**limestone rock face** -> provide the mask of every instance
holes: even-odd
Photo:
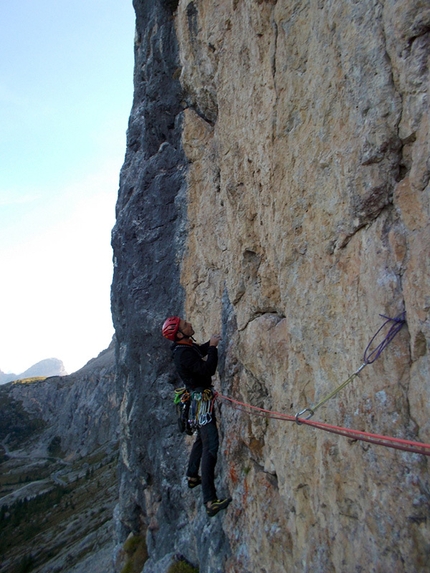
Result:
[[[118,340],[118,387],[122,400],[123,461],[119,539],[132,530],[148,529],[151,568],[170,552],[181,552],[204,572],[305,571],[424,571],[428,568],[430,483],[427,458],[339,437],[293,424],[248,415],[224,403],[219,417],[222,440],[218,470],[220,489],[229,490],[234,500],[226,513],[207,524],[198,499],[181,490],[187,444],[176,434],[168,381],[175,382],[165,343],[158,332],[167,315],[184,312],[202,342],[216,331],[222,332],[219,373],[214,386],[222,393],[253,405],[292,414],[317,403],[362,365],[364,348],[383,322],[379,314],[394,317],[406,310],[407,324],[374,364],[369,364],[349,386],[315,413],[315,419],[370,432],[430,442],[429,404],[430,274],[430,126],[429,101],[430,10],[427,0],[354,1],[210,0],[148,3],[136,0],[137,18],[135,96],[113,240],[116,263],[113,291],[113,312]]]

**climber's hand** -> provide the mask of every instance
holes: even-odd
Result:
[[[209,345],[217,347],[221,338],[222,337],[218,334],[213,334],[210,339]]]

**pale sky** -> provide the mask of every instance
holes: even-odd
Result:
[[[125,154],[126,132],[133,94],[133,51],[135,18],[131,0],[0,0],[0,356],[0,370],[20,374],[41,359],[55,357],[63,361],[69,373],[77,370],[109,345],[113,334],[110,306],[110,286],[112,278],[112,254],[109,237],[113,226],[120,170]]]

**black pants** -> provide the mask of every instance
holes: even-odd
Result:
[[[210,501],[217,499],[216,489],[214,484],[215,474],[215,467],[217,459],[217,455],[219,444],[218,432],[215,420],[213,420],[207,424],[198,428],[196,440],[193,445],[189,460],[187,475],[189,477],[197,477],[199,473],[199,469],[201,464],[201,472],[203,496],[203,503],[205,504]]]

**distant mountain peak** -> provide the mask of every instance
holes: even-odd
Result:
[[[33,377],[38,377],[63,376],[67,375],[63,362],[56,358],[49,358],[40,361],[23,372],[19,374],[10,373],[6,374],[0,370],[0,384],[2,384],[16,380]]]
[[[23,373],[22,372],[22,376],[26,377],[41,376],[62,376],[67,375],[64,365],[62,361],[56,358],[49,358],[41,361],[32,366]]]

